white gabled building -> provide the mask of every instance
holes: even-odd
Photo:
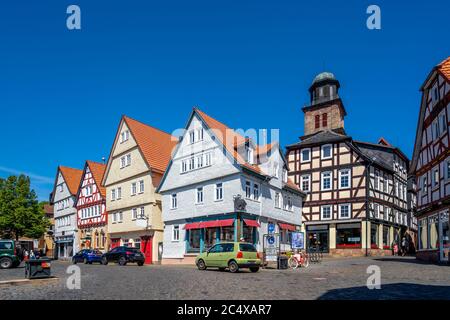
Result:
[[[287,164],[277,142],[259,146],[251,139],[243,136],[194,107],[187,125],[174,153],[157,191],[162,195],[164,230],[163,263],[191,262],[196,255],[220,241],[239,241],[242,237],[246,241],[255,243],[259,252],[263,250],[263,236],[268,233],[269,223],[275,228],[275,233],[280,233],[282,246],[286,249],[290,248],[289,233],[300,228],[302,222],[301,217],[302,203],[304,195],[300,190],[287,176]]]
[[[54,238],[55,244],[55,254],[57,258],[63,259],[67,259],[71,257],[79,250],[77,221],[77,217],[75,205],[75,201],[78,189],[83,171],[63,166],[59,166],[58,168],[53,191],[51,195],[51,202],[53,205],[54,210],[55,230]]]

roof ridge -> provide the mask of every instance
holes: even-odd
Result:
[[[125,120],[128,119],[136,122],[146,126],[153,129],[161,132],[168,135],[175,137],[171,134],[163,130],[148,124],[134,118],[130,117],[126,115],[123,115],[123,117]]]
[[[448,57],[438,64],[438,66],[441,66],[447,63],[450,63],[450,56],[448,56]]]
[[[76,168],[66,166],[60,165],[59,164],[59,168],[64,168],[74,170],[83,171],[83,170]]]
[[[106,164],[99,162],[91,160],[86,160],[86,162],[92,163],[100,165],[106,166]]]

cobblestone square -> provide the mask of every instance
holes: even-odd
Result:
[[[113,264],[105,266],[96,264],[92,265],[77,264],[81,270],[81,289],[69,290],[66,285],[67,277],[66,270],[71,264],[67,262],[54,261],[52,265],[52,274],[60,278],[57,282],[20,285],[0,285],[0,300],[17,299],[131,299],[260,299],[268,300],[281,299],[450,299],[450,267],[446,266],[422,263],[411,257],[388,257],[383,258],[362,258],[326,259],[320,264],[312,264],[308,269],[286,270],[264,269],[257,273],[245,271],[234,274],[215,270],[199,271],[193,266],[175,266],[155,265],[139,267],[131,264],[124,267]],[[367,267],[371,265],[378,265],[381,271],[381,290],[369,290],[366,285],[368,275]],[[0,270],[0,281],[23,278],[24,268]]]

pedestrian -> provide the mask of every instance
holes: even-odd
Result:
[[[398,255],[398,246],[397,242],[394,242],[393,247],[393,253],[394,257],[396,255]]]
[[[405,256],[407,248],[406,243],[406,238],[404,235],[401,242],[401,255],[404,256]]]

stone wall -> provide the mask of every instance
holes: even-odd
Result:
[[[320,109],[308,111],[305,113],[304,122],[305,120],[304,127],[304,135],[309,135],[325,129],[335,129],[344,127],[344,119],[341,113],[340,107],[336,104],[329,106],[325,107],[321,107]],[[322,114],[327,113],[327,126],[322,128]],[[316,129],[315,126],[315,116],[320,114],[320,127]]]

